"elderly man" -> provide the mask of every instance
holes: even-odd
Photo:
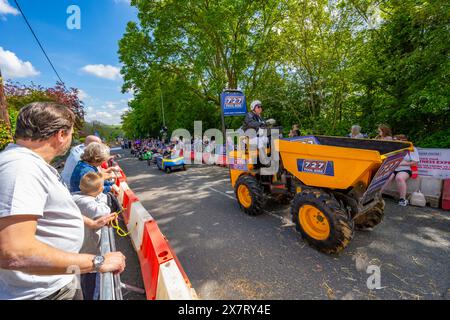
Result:
[[[351,133],[349,135],[350,138],[361,139],[365,138],[364,137],[364,136],[361,132],[361,127],[358,125],[353,125],[351,128]]]
[[[93,142],[102,143],[101,139],[94,135],[90,135],[86,137],[84,144],[77,145],[72,148],[68,157],[65,163],[64,169],[61,173],[61,176],[65,184],[68,186],[70,185],[70,179],[74,170],[76,166],[80,160],[82,154],[83,154],[85,147],[86,147]]]
[[[57,171],[49,163],[57,156],[62,155],[70,148],[75,117],[68,107],[49,102],[37,102],[28,105],[21,109],[17,119],[15,136],[16,144],[10,144],[0,155],[0,174],[2,181],[0,192],[0,300],[13,299],[55,299],[59,300],[82,299],[82,295],[76,284],[77,278],[74,273],[109,272],[121,273],[125,267],[125,257],[119,252],[110,253],[104,256],[95,256],[91,254],[79,254],[84,236],[84,225],[90,225],[98,228],[110,221],[110,217],[98,220],[91,224],[82,215],[67,189],[61,182]]]

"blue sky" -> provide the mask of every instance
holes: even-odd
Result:
[[[128,101],[133,95],[121,93],[122,80],[119,73],[120,67],[118,56],[118,40],[122,37],[128,21],[136,20],[137,10],[130,5],[128,0],[17,0],[66,86],[81,89],[80,97],[84,101],[87,113],[86,120],[97,120],[110,124],[120,124],[120,116],[127,108]],[[27,84],[31,82],[45,86],[54,86],[57,78],[17,9],[13,0],[0,0],[0,65],[4,78]],[[71,4],[80,7],[81,29],[69,30],[66,23],[70,15],[66,11]]]

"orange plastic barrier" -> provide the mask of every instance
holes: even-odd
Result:
[[[147,299],[152,300],[156,298],[158,280],[160,265],[174,259],[172,252],[165,237],[162,234],[155,221],[148,221],[145,226],[142,244],[140,252],[138,253],[142,271],[142,274],[146,291]]]
[[[442,203],[441,205],[442,209],[446,210],[450,210],[450,179],[445,179],[444,182],[442,196]]]
[[[120,186],[120,183],[125,182],[126,182],[127,178],[122,169],[120,167],[120,172],[119,174],[115,174],[117,175],[116,184],[118,186]]]
[[[124,191],[124,193],[122,206],[123,208],[123,217],[126,224],[128,224],[130,219],[131,209],[131,204],[134,202],[139,201],[139,199],[130,188]]]
[[[228,166],[227,161],[227,157],[226,155],[223,155],[219,156],[219,157],[217,165],[222,167],[226,167]]]

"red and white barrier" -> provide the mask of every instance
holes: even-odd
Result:
[[[119,200],[124,209],[122,214],[128,229],[134,247],[139,258],[146,295],[148,300],[189,300],[198,299],[197,295],[190,282],[179,261],[165,236],[161,232],[155,220],[143,206],[137,197],[125,181],[121,181],[118,179],[116,191]],[[123,173],[121,177],[127,177]]]
[[[180,300],[191,299],[197,296],[194,290],[184,283],[184,279],[179,269],[179,266],[172,260],[169,261],[160,265],[159,271],[157,291],[156,292],[156,300]]]
[[[137,197],[131,189],[126,189],[128,190],[124,190],[123,201],[122,205],[123,209],[122,214],[125,222],[128,226],[130,218],[131,214],[131,206],[133,202],[139,201],[138,197]]]
[[[125,182],[121,182],[118,187],[118,189],[117,196],[120,203],[121,204],[123,204],[123,200],[125,191],[129,189],[130,189],[127,183]]]
[[[141,202],[133,202],[131,205],[131,212],[129,221],[127,225],[127,228],[130,234],[129,234],[136,251],[140,250],[142,244],[145,225],[148,221],[154,220],[152,216],[148,212],[142,205]]]
[[[116,181],[116,185],[119,186],[121,185],[119,184],[126,182],[127,178],[122,169],[120,167],[120,169],[119,173],[116,173],[117,178]]]
[[[442,195],[442,201],[441,205],[442,209],[446,210],[450,210],[450,179],[445,179],[444,181]]]

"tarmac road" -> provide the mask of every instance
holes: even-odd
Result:
[[[287,300],[308,299],[450,299],[450,212],[430,208],[400,207],[392,200],[386,199],[386,212],[384,221],[372,231],[356,233],[350,245],[339,255],[325,255],[308,246],[296,231],[290,220],[290,206],[272,205],[265,214],[255,217],[247,216],[239,209],[228,176],[228,169],[212,166],[190,166],[188,170],[166,174],[129,155],[127,150],[126,156],[118,161],[128,177],[128,183],[154,218],[174,249],[200,299],[283,299]],[[129,239],[121,238],[116,246],[127,255],[127,269],[122,275],[122,281],[131,285],[143,287],[139,271],[139,265]],[[374,266],[380,267],[380,289],[369,289],[367,282],[374,284]],[[140,295],[133,293],[125,293],[124,299],[143,299]]]

